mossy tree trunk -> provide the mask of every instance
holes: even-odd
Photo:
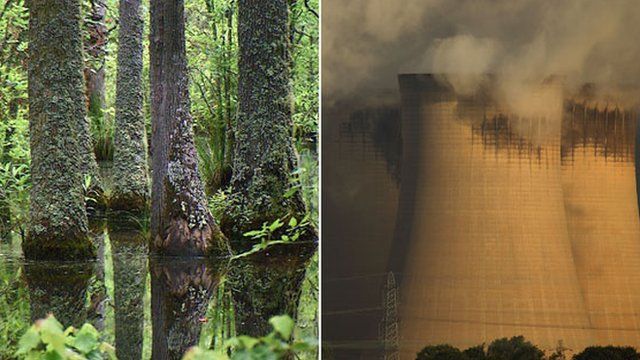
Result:
[[[147,241],[137,227],[121,222],[110,221],[109,226],[109,233],[112,247],[114,276],[115,309],[115,336],[116,354],[119,359],[141,359],[142,354],[144,329],[144,310],[143,301],[145,292]]]
[[[119,42],[116,93],[116,103],[114,165],[114,183],[113,196],[110,202],[112,208],[122,210],[139,211],[147,208],[149,195],[148,182],[146,132],[143,111],[143,93],[142,82],[143,60],[143,32],[144,22],[141,6],[141,0],[120,0],[119,10],[120,16]]]
[[[290,178],[297,167],[297,157],[292,140],[292,93],[290,87],[290,59],[288,51],[288,0],[261,1],[257,0],[238,0],[239,77],[238,88],[239,111],[235,131],[234,169],[232,180],[233,203],[222,223],[223,232],[236,238],[246,231],[258,228],[265,222],[271,222],[278,218],[303,215],[306,209],[299,191],[289,197],[283,196],[291,186]]]
[[[91,176],[91,184],[88,190],[91,197],[98,201],[98,205],[103,205],[103,189],[98,169],[91,131],[91,121],[102,122],[104,117],[103,111],[105,106],[106,85],[105,80],[105,63],[106,47],[108,39],[108,32],[105,22],[107,6],[105,0],[90,0],[90,10],[85,19],[85,25],[88,35],[84,42],[84,48],[87,56],[84,69],[86,97],[86,102],[88,110],[88,117],[83,118],[83,122],[78,122],[79,144],[81,148],[81,167],[83,176]]]
[[[78,125],[86,121],[86,109],[84,105],[84,85],[82,73],[83,66],[79,0],[61,0],[57,1],[31,0],[29,4],[30,15],[29,42],[30,59],[28,68],[30,120],[31,173],[32,180],[29,233],[23,244],[23,252],[28,259],[67,259],[92,258],[95,254],[88,232],[87,218],[82,187],[82,153],[78,138]]]
[[[188,78],[185,43],[184,5],[183,0],[151,0],[151,42],[150,46],[152,103],[152,164],[153,170],[151,231],[153,252],[166,255],[203,255],[226,250],[226,240],[220,231],[208,208],[203,185],[199,177],[190,106]]]
[[[212,296],[219,283],[221,275],[224,271],[224,267],[215,267],[201,259],[180,261],[158,262],[152,259],[150,264],[151,278],[151,305],[153,334],[152,359],[180,359],[188,348],[198,344],[202,323]]]

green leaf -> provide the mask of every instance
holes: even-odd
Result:
[[[36,331],[35,326],[31,326],[28,330],[20,339],[18,345],[18,349],[16,355],[26,354],[26,353],[35,348],[40,344],[40,337],[37,330]]]
[[[246,349],[252,349],[255,345],[259,343],[259,340],[255,338],[243,335],[237,337],[238,340],[240,345],[241,346]]]
[[[289,227],[293,228],[294,227],[298,224],[297,219],[295,217],[291,217],[291,218],[289,222]]]
[[[49,315],[46,319],[38,321],[36,326],[40,327],[41,338],[44,343],[49,345],[47,349],[53,349],[59,353],[64,353],[65,349],[65,337],[64,333],[62,329],[62,325],[57,321],[53,315]]]
[[[243,236],[248,237],[252,237],[254,236],[263,234],[263,231],[261,230],[254,230],[250,231],[243,233]]]
[[[84,354],[88,354],[92,351],[98,348],[99,344],[99,334],[95,328],[91,324],[85,323],[80,330],[76,335],[74,340],[72,346]]]
[[[294,326],[294,321],[287,315],[283,315],[281,316],[276,316],[272,317],[269,321],[272,325],[275,331],[281,335],[283,339],[288,340],[290,339]]]
[[[280,219],[276,219],[270,226],[269,224],[269,231],[272,232],[276,230],[284,225],[282,221]]]

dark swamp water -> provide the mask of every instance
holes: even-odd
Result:
[[[559,341],[576,352],[589,345],[607,344],[640,346],[640,224],[638,211],[636,151],[636,113],[614,105],[565,98],[559,85],[541,88],[532,101],[545,110],[545,116],[523,116],[505,111],[481,94],[463,98],[428,75],[400,75],[398,90],[360,101],[338,102],[323,110],[322,331],[324,358],[349,359],[393,358],[410,359],[425,345],[447,343],[463,348],[489,342],[497,338],[523,335],[544,350],[554,350]]]
[[[272,330],[267,320],[272,316],[285,313],[298,315],[294,336],[317,338],[318,280],[315,247],[288,245],[286,249],[273,247],[265,253],[232,261],[228,259],[178,258],[168,259],[148,257],[146,236],[137,221],[100,219],[91,222],[99,254],[97,261],[84,263],[64,262],[28,262],[23,260],[18,239],[0,245],[0,342],[18,341],[17,331],[22,331],[35,320],[51,312],[65,325],[78,326],[88,321],[103,333],[104,340],[115,345],[118,359],[179,359],[189,347],[196,345],[220,349],[226,339],[238,335],[263,336]],[[0,359],[11,358],[11,350],[15,351],[15,343],[0,344]],[[308,353],[302,357],[315,358],[316,354]]]

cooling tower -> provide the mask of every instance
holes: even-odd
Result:
[[[623,111],[574,104],[568,106],[563,139],[562,181],[569,232],[571,236],[574,258],[596,344],[633,345],[640,346],[640,223],[638,217],[634,155],[634,144],[636,121],[634,115]]]
[[[411,360],[424,345],[446,343],[463,348],[489,342],[497,338],[521,335],[544,349],[554,348],[561,339],[566,347],[577,349],[593,344],[594,338],[572,255],[572,239],[567,228],[561,179],[560,132],[562,107],[560,87],[544,90],[556,92],[557,104],[549,104],[554,116],[531,118],[502,117],[481,97],[462,99],[457,97],[450,88],[428,75],[401,75],[399,79],[402,102],[403,159],[400,198],[413,197],[398,211],[412,219],[404,221],[412,226],[404,231],[407,251],[400,300],[400,358]],[[413,182],[403,182],[413,175]]]

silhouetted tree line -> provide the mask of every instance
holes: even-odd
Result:
[[[594,346],[586,348],[581,352],[570,357],[567,353],[568,349],[563,346],[561,342],[552,354],[546,356],[545,352],[527,340],[522,336],[515,336],[509,339],[505,338],[497,339],[492,342],[485,348],[485,344],[479,345],[462,350],[447,344],[435,345],[429,345],[422,349],[417,355],[416,360],[563,360],[567,359],[580,360],[640,360],[640,355],[635,348],[631,347],[609,346]]]

